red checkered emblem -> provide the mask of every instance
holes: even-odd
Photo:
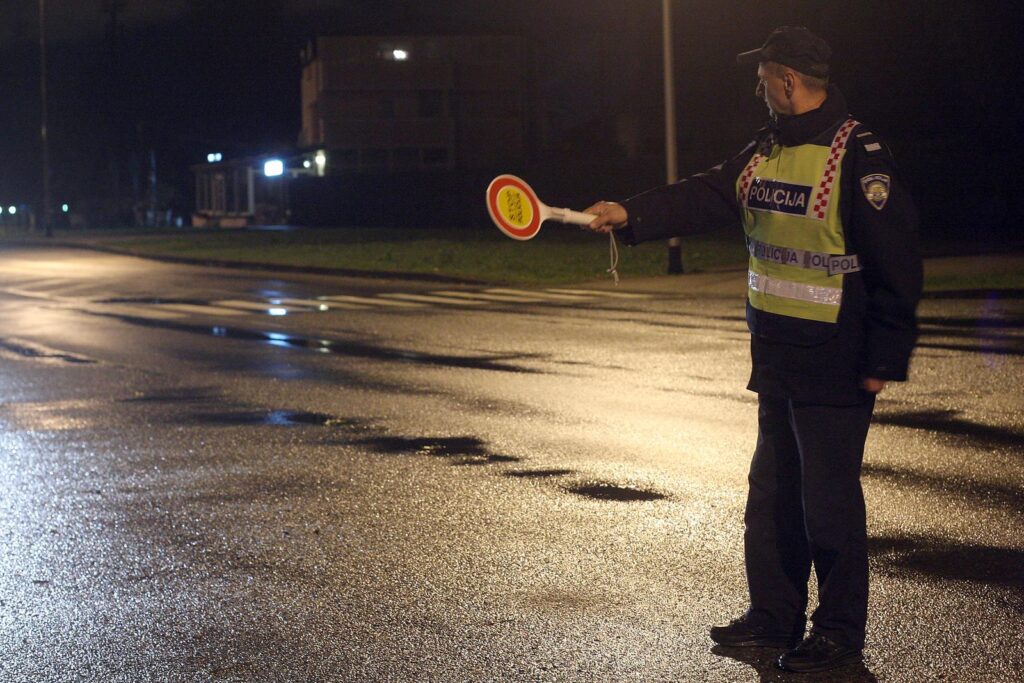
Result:
[[[741,205],[746,206],[749,195],[750,188],[752,184],[753,176],[758,166],[766,156],[756,152],[748,163],[741,175],[739,194],[739,198]]]
[[[833,140],[821,179],[818,185],[811,211],[810,217],[819,220],[825,220],[835,181],[842,155],[851,132],[860,123],[853,119],[849,119],[839,128]]]

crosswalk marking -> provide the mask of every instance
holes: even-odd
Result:
[[[40,299],[56,302],[74,301],[72,298],[25,289],[18,287],[8,287],[3,289],[4,292],[17,296],[25,298]]]
[[[261,312],[265,313],[272,309],[281,308],[281,305],[268,302],[257,302],[241,300],[221,300],[211,302],[211,305]]]
[[[571,294],[590,295],[600,297],[627,299],[649,299],[651,295],[643,294],[600,290],[570,289],[550,288],[544,291],[563,294]]]
[[[357,310],[365,307],[355,304],[336,301],[329,302],[321,299],[309,299],[283,298],[272,300],[283,305],[314,309],[316,311],[326,311],[331,309],[348,310]]]
[[[440,296],[419,294],[389,293],[379,294],[380,297],[390,299],[405,300],[428,303],[435,303],[447,305],[452,305],[471,306],[477,303],[483,303],[463,299]]]
[[[436,291],[431,294],[468,299],[499,302],[510,303],[536,303],[544,300],[536,297],[517,296],[502,294],[475,292],[443,291]]]
[[[246,315],[245,311],[233,308],[229,308],[207,305],[182,304],[178,303],[171,304],[165,303],[153,305],[158,310],[166,310],[205,315],[222,315],[229,316]]]
[[[93,312],[116,315],[163,320],[175,319],[184,317],[185,313],[166,310],[161,310],[153,307],[125,305],[123,304],[91,304],[85,309]]]
[[[171,319],[189,315],[218,316],[237,316],[257,314],[295,314],[350,310],[354,311],[387,308],[399,310],[442,306],[471,307],[492,304],[527,304],[588,303],[606,299],[650,299],[649,294],[600,290],[552,287],[539,290],[504,287],[458,290],[433,290],[410,292],[385,292],[362,295],[338,294],[305,298],[269,297],[265,298],[216,300],[208,303],[147,303],[143,302],[105,303],[91,302],[81,295],[77,298],[61,295],[88,287],[91,283],[63,278],[33,278],[0,290],[18,296],[50,301],[56,304],[73,303],[89,310],[107,314],[159,319]]]
[[[326,301],[337,301],[345,303],[352,303],[368,305],[382,305],[395,307],[414,308],[421,308],[424,304],[412,302],[383,299],[375,297],[364,297],[348,295],[333,295],[322,297]]]
[[[550,291],[532,291],[503,288],[493,288],[484,291],[498,295],[527,296],[542,300],[577,301],[582,301],[591,298],[589,295],[572,295],[561,293],[552,293]]]

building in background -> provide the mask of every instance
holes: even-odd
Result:
[[[522,38],[489,36],[361,37],[326,36],[313,39],[304,51],[301,87],[302,123],[298,148],[326,152],[329,173],[346,172],[465,170],[489,168],[502,164],[522,164],[526,155],[526,66]]]
[[[493,36],[323,36],[310,41],[302,53],[301,96],[301,128],[295,149],[284,155],[229,160],[211,153],[207,163],[192,167],[196,180],[196,209],[192,224],[227,227],[286,221],[309,224],[434,224],[454,221],[476,197],[489,173],[523,167],[527,157],[527,65],[522,38]],[[281,160],[280,174],[268,175],[264,165],[270,160]]]

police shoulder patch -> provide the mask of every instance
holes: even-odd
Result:
[[[891,177],[884,174],[870,174],[860,178],[860,183],[865,197],[869,204],[877,210],[881,211],[884,207],[890,195]]]

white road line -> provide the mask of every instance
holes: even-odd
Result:
[[[629,299],[649,299],[651,295],[632,293],[607,291],[601,290],[570,289],[549,288],[544,291],[565,294],[574,294],[589,295],[601,297]]]
[[[345,303],[352,303],[373,306],[383,305],[384,306],[408,308],[422,308],[423,304],[418,303],[383,299],[376,297],[365,297],[346,295],[334,295],[322,297],[326,301],[337,301]]]
[[[96,312],[115,315],[125,315],[135,317],[157,319],[175,319],[184,317],[183,313],[157,309],[150,306],[136,306],[117,304],[91,304],[85,308],[91,312]]]
[[[213,316],[229,316],[246,315],[245,311],[232,308],[227,308],[208,305],[198,305],[174,303],[176,304],[157,304],[153,305],[159,310],[179,311],[185,313]]]
[[[72,282],[73,281],[65,278],[47,278],[45,279],[36,279],[20,283],[21,287],[32,291],[49,290]]]
[[[506,288],[493,288],[484,291],[498,295],[526,296],[531,297],[535,300],[576,301],[583,301],[592,298],[587,295],[571,295],[534,291],[510,289]]]
[[[74,301],[74,299],[67,297],[63,297],[56,295],[22,289],[17,287],[8,287],[1,290],[7,293],[24,298],[40,299],[58,302]]]
[[[470,306],[475,305],[484,305],[488,302],[482,301],[472,301],[464,299],[453,298],[438,296],[418,294],[386,293],[379,296],[391,299],[414,301],[428,303],[434,303],[446,305]]]
[[[284,298],[282,299],[273,299],[284,305],[310,308],[320,312],[332,309],[343,310],[357,310],[365,308],[360,305],[314,299],[302,299]]]
[[[504,294],[475,292],[441,291],[435,291],[430,294],[442,296],[476,300],[510,303],[537,303],[543,301],[544,299],[533,296],[528,297],[524,296],[516,296]]]
[[[242,310],[266,313],[272,309],[288,308],[281,305],[271,303],[266,301],[262,302],[241,300],[219,300],[217,301],[212,301],[211,305]],[[288,313],[299,312],[303,311],[287,310]]]

